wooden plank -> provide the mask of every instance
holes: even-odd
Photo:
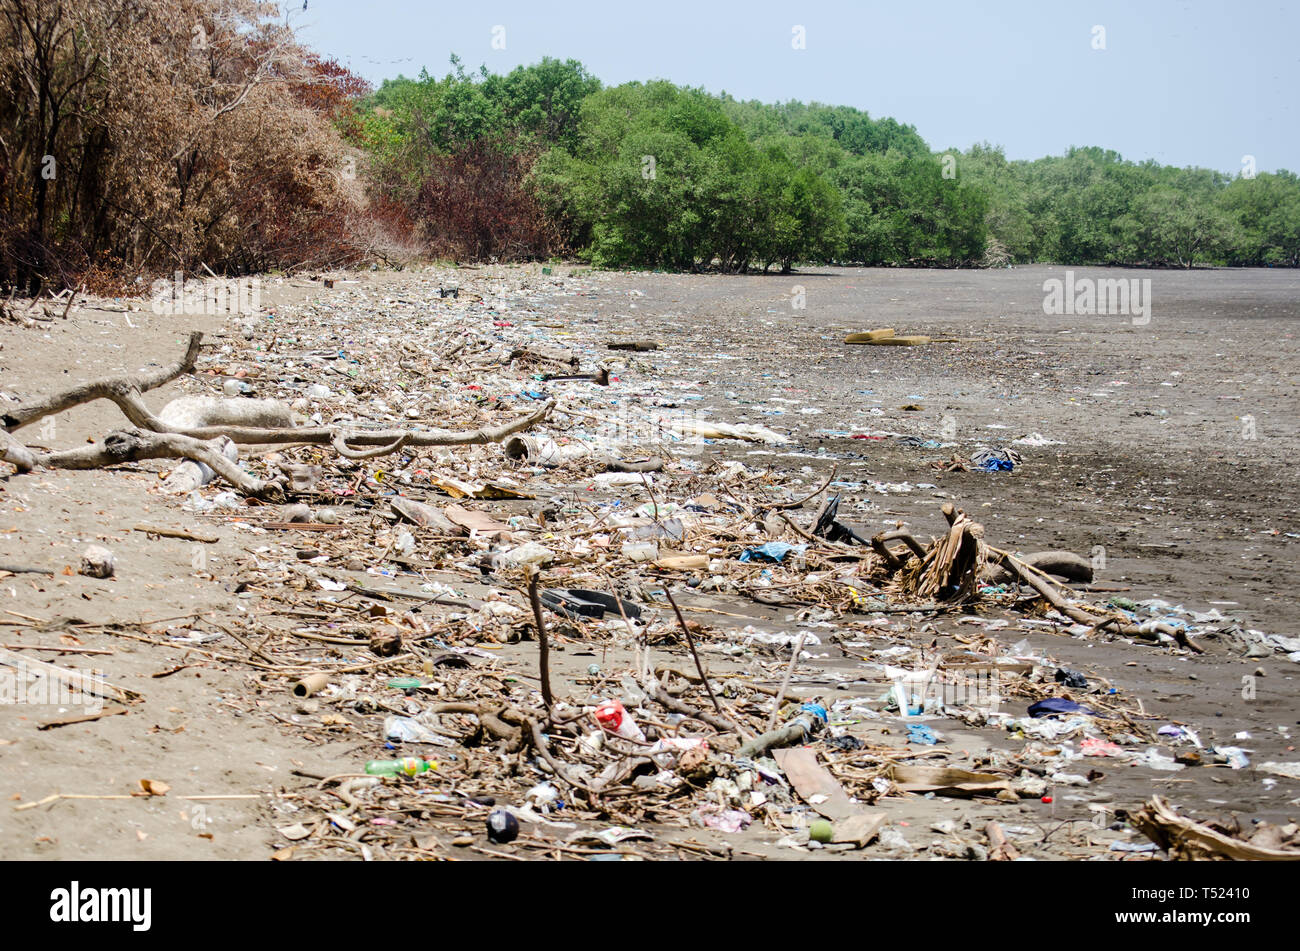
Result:
[[[851,800],[840,784],[829,771],[818,763],[816,753],[808,746],[773,750],[773,756],[795,790],[814,810],[833,822],[831,843],[850,843],[862,848],[877,835],[888,816],[883,812],[867,813]]]

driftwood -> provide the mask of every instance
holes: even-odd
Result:
[[[534,411],[503,424],[465,432],[442,430],[345,430],[328,427],[266,427],[231,425],[179,426],[151,411],[141,395],[194,370],[202,339],[201,332],[191,333],[185,354],[174,363],[146,373],[106,378],[84,383],[48,397],[6,408],[0,415],[0,460],[14,465],[19,472],[29,472],[36,466],[67,469],[91,469],[150,459],[185,459],[207,467],[245,494],[275,501],[283,496],[284,477],[261,481],[223,454],[215,440],[224,438],[240,444],[269,445],[327,445],[348,459],[371,459],[409,447],[476,445],[501,441],[544,420],[555,406],[553,400]],[[134,427],[112,432],[96,444],[60,451],[36,451],[14,439],[10,434],[48,416],[101,398],[114,402]]]
[[[551,688],[549,666],[549,643],[541,606],[537,589],[539,572],[535,570],[528,570],[527,591],[533,614],[539,646],[539,673],[543,701],[549,718],[554,707],[554,703]]]
[[[890,570],[896,570],[904,565],[909,557],[904,553],[900,556],[888,547],[887,543],[893,541],[903,541],[912,552],[919,558],[924,560],[927,553],[917,540],[909,533],[904,530],[898,529],[879,533],[871,538],[870,543],[873,550],[879,555]]]
[[[476,445],[498,442],[545,419],[554,406],[553,400],[531,413],[495,427],[486,427],[467,432],[440,430],[413,431],[391,430],[364,430],[342,431],[327,427],[294,427],[278,429],[265,429],[242,427],[209,426],[185,431],[181,434],[201,439],[225,436],[240,444],[297,444],[330,445],[342,454],[356,446],[383,447],[382,451],[352,458],[367,458],[392,452],[403,446],[418,447]]]
[[[18,442],[4,430],[0,429],[0,460],[14,465],[19,472],[27,472],[36,466],[36,458],[30,449]]]
[[[246,495],[269,499],[279,499],[283,494],[282,486],[276,482],[257,479],[220,453],[212,443],[182,435],[150,432],[129,429],[109,433],[103,440],[88,446],[56,452],[41,453],[36,456],[38,464],[50,468],[87,470],[152,459],[185,458],[207,466]]]
[[[199,352],[202,336],[202,332],[193,332],[190,336],[186,352],[179,361],[151,372],[133,376],[112,377],[84,383],[58,394],[11,408],[0,414],[0,425],[8,432],[13,432],[43,418],[98,399],[108,399],[118,404],[134,425],[141,426],[143,421],[132,417],[137,407],[152,417],[140,398],[140,393],[160,387],[186,373],[192,372]]]
[[[1160,848],[1169,852],[1173,858],[1184,860],[1213,859],[1285,861],[1300,861],[1300,850],[1281,850],[1254,845],[1231,837],[1176,813],[1166,800],[1159,796],[1153,796],[1141,809],[1130,817],[1132,824]]]
[[[20,655],[0,648],[0,665],[28,671],[31,675],[47,677],[63,686],[74,695],[88,695],[106,698],[122,703],[131,703],[144,698],[139,692],[117,685],[87,673],[68,669]]]
[[[1019,853],[1006,837],[1005,832],[1000,824],[995,821],[989,821],[984,830],[989,842],[988,861],[1013,861],[1019,858]]]
[[[107,717],[128,713],[127,708],[120,706],[107,708],[102,711],[78,716],[74,716],[41,722],[37,728],[43,731],[69,725],[91,722]]]
[[[664,592],[675,613],[680,626],[685,636],[686,643],[694,660],[701,681],[713,705],[719,716],[723,716],[723,711],[713,691],[700,659],[690,630],[680,610],[667,587],[665,587]]]
[[[1054,550],[1030,553],[1018,559],[1023,563],[1042,572],[1085,584],[1092,582],[1094,577],[1093,567],[1090,560],[1071,552]],[[988,571],[986,580],[990,583],[997,584],[1013,579],[1015,574],[1000,564]]]
[[[662,684],[657,681],[647,680],[643,687],[655,700],[668,709],[705,723],[724,733],[741,733],[740,727],[735,723],[726,717],[695,708],[669,694]]]
[[[795,718],[786,726],[761,734],[743,744],[736,752],[736,758],[750,758],[758,756],[773,748],[782,748],[804,743],[809,739],[815,728],[811,714],[805,714]]]
[[[664,466],[663,460],[657,456],[647,459],[634,461],[618,460],[607,463],[607,470],[611,472],[623,472],[627,473],[644,472],[655,472],[662,471]]]
[[[989,556],[1011,572],[1018,579],[1031,587],[1061,613],[1079,623],[1090,625],[1098,631],[1108,627],[1123,635],[1151,640],[1157,640],[1159,634],[1167,634],[1182,646],[1196,653],[1203,653],[1204,649],[1189,638],[1185,631],[1167,624],[1137,625],[1114,615],[1103,617],[1072,605],[1053,587],[1054,582],[1040,570],[1026,564],[1009,553],[986,545]]]
[[[986,549],[982,541],[984,530],[982,525],[973,521],[949,502],[941,509],[950,526],[948,533],[933,543],[919,562],[910,562],[901,576],[905,590],[916,597],[959,603],[976,595],[978,577],[986,556]]]

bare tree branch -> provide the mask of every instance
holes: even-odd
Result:
[[[97,399],[109,399],[122,406],[129,419],[138,426],[143,422],[131,415],[144,405],[139,399],[139,393],[159,387],[194,369],[202,338],[202,332],[191,332],[186,354],[177,362],[137,376],[125,376],[106,378],[81,384],[61,393],[7,410],[0,417],[0,425],[8,432],[13,432],[45,417]]]
[[[275,482],[259,480],[222,455],[212,444],[183,435],[153,433],[130,429],[109,433],[101,442],[69,450],[36,454],[36,463],[51,468],[82,470],[99,468],[152,459],[184,458],[206,465],[244,494],[271,500],[281,499],[283,492],[281,485]]]

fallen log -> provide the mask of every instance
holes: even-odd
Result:
[[[378,455],[394,451],[404,446],[416,447],[478,445],[501,441],[544,420],[555,406],[553,400],[533,412],[497,426],[468,431],[429,430],[425,431],[379,430],[342,431],[327,427],[312,427],[271,429],[213,426],[188,430],[180,433],[200,440],[224,436],[239,444],[287,444],[332,445],[337,450],[359,446],[384,447]]]
[[[268,500],[277,500],[283,497],[283,487],[279,482],[257,479],[221,454],[211,443],[186,436],[128,429],[109,433],[102,441],[91,445],[63,451],[40,453],[35,457],[40,465],[50,468],[81,470],[101,468],[152,459],[184,458],[206,465],[243,493]]]
[[[242,444],[271,445],[329,445],[346,459],[372,459],[408,447],[475,445],[499,442],[544,420],[555,406],[554,401],[506,423],[465,432],[441,430],[344,430],[331,427],[220,425],[182,426],[175,422],[197,417],[163,411],[162,417],[148,408],[140,395],[194,370],[203,334],[194,331],[182,359],[151,372],[89,381],[55,395],[6,409],[0,416],[0,458],[26,473],[37,465],[66,469],[92,469],[149,459],[182,458],[207,467],[245,494],[272,500],[283,497],[283,479],[260,481],[242,469],[210,441],[223,438]],[[61,451],[35,451],[8,434],[50,415],[99,399],[107,399],[117,404],[134,428],[109,433],[100,443]],[[188,400],[186,408],[212,410],[210,404],[236,403],[196,397]]]

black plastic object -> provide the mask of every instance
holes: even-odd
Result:
[[[498,809],[489,814],[487,821],[487,835],[490,842],[502,844],[511,842],[518,836],[520,829],[518,821],[514,815],[504,809]]]
[[[816,522],[812,530],[813,535],[834,542],[856,543],[863,545],[870,545],[869,541],[858,534],[848,526],[836,518],[841,496],[838,494],[828,499],[821,509]]]
[[[1066,668],[1058,668],[1055,673],[1055,682],[1062,683],[1067,687],[1083,689],[1089,686],[1088,680],[1085,675],[1078,671]]]
[[[546,589],[541,592],[540,598],[543,605],[554,612],[571,618],[594,619],[602,619],[607,611],[618,615],[620,603],[622,607],[622,613],[630,619],[638,619],[642,610],[636,605],[603,592],[584,589]]]

